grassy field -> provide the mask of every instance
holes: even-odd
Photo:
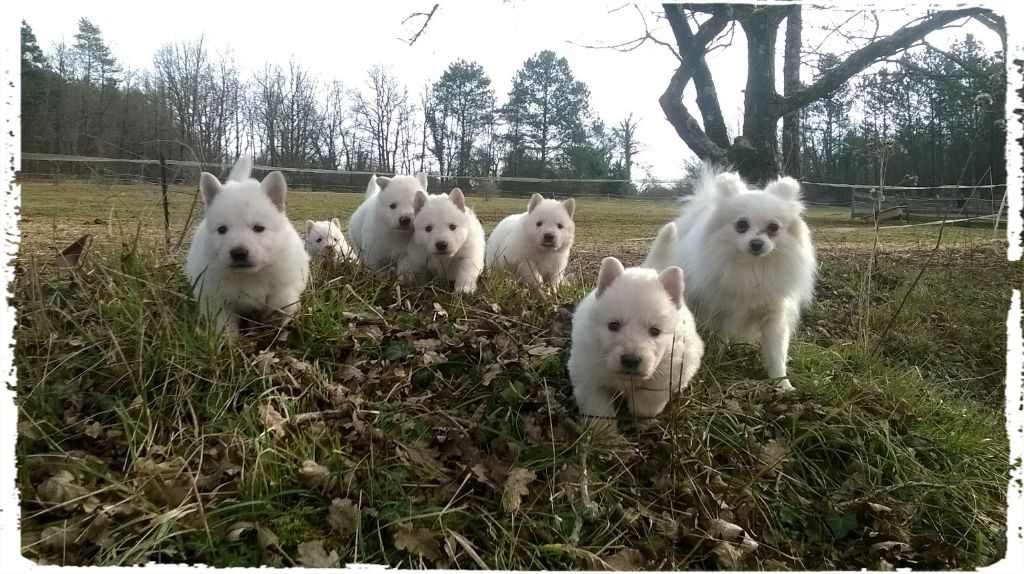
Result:
[[[508,276],[488,272],[474,296],[454,297],[436,286],[408,289],[345,264],[319,269],[288,336],[260,330],[233,348],[210,334],[198,317],[180,269],[181,249],[166,249],[158,189],[64,183],[23,186],[21,244],[14,287],[19,414],[18,467],[24,556],[47,564],[205,563],[220,566],[334,566],[363,561],[407,568],[592,569],[738,569],[971,568],[993,562],[1004,553],[1008,451],[1004,414],[1005,324],[1010,288],[1021,286],[1021,266],[1005,262],[1005,241],[986,228],[881,228],[851,222],[843,209],[811,209],[808,215],[822,262],[816,301],[791,349],[792,395],[774,397],[760,370],[757,347],[710,342],[704,364],[688,389],[653,423],[619,419],[621,436],[594,435],[582,429],[564,367],[573,306],[592,285],[600,258],[613,253],[632,265],[642,260],[649,238],[678,211],[672,203],[593,199],[579,202],[571,281],[556,296],[534,297]],[[292,192],[287,209],[294,220],[348,217],[361,197],[350,194]],[[525,200],[469,198],[488,231],[505,215],[524,209]],[[190,190],[175,187],[170,195],[173,244],[182,236],[194,198]],[[57,268],[54,254],[85,232],[94,238],[80,269]]]

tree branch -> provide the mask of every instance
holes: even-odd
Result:
[[[432,18],[439,6],[439,4],[434,4],[429,13],[419,12],[411,14],[404,19],[403,18],[402,24],[415,17],[426,17],[420,28],[411,39],[405,41],[411,46],[415,43],[428,26]]]
[[[777,112],[779,116],[801,108],[836,91],[849,79],[866,68],[879,59],[888,57],[906,49],[932,32],[960,19],[987,13],[984,9],[977,8],[964,9],[936,12],[920,23],[912,26],[905,26],[889,36],[875,41],[852,53],[845,61],[822,76],[814,83],[795,93],[779,100]]]
[[[679,47],[680,55],[693,60],[692,77],[696,91],[697,105],[703,119],[704,129],[709,138],[720,147],[725,148],[729,146],[728,135],[715,84],[705,59],[706,45],[717,36],[718,32],[696,47],[698,41],[680,12],[680,7],[676,6],[674,10],[666,9],[666,15]],[[725,18],[727,22],[731,15],[731,10],[727,5],[711,18]]]
[[[676,130],[678,134],[700,158],[721,161],[726,157],[726,150],[703,131],[697,121],[689,112],[683,102],[683,93],[701,60],[703,51],[709,43],[723,31],[732,18],[732,12],[729,6],[717,5],[712,10],[713,17],[700,26],[695,34],[689,35],[681,31],[684,27],[688,33],[690,28],[685,22],[678,5],[664,4],[664,10],[679,44],[681,62],[665,91],[658,100],[668,120]]]

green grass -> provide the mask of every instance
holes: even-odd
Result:
[[[1004,553],[1009,463],[1002,403],[1008,289],[1020,285],[1020,267],[1008,264],[990,230],[946,228],[942,244],[914,289],[908,292],[936,240],[938,229],[882,230],[876,263],[869,268],[874,230],[823,209],[809,213],[823,264],[817,300],[792,348],[792,396],[772,396],[755,347],[710,343],[704,365],[690,387],[652,424],[620,418],[621,436],[593,435],[582,428],[564,366],[572,307],[593,284],[595,264],[604,254],[623,253],[635,264],[655,231],[676,212],[672,203],[581,200],[576,275],[556,296],[534,297],[508,276],[488,273],[474,296],[454,297],[436,285],[406,289],[345,264],[319,269],[285,341],[273,330],[256,331],[234,347],[211,335],[191,303],[178,255],[163,248],[161,231],[134,236],[138,221],[163,221],[143,190],[25,186],[22,214],[28,218],[14,284],[19,404],[18,485],[21,494],[23,553],[51,565],[197,562],[225,566],[342,564],[357,561],[412,568],[591,569],[611,565],[649,569],[849,569],[865,567],[970,568],[991,563]],[[295,192],[288,197],[293,220],[347,215],[359,199],[356,195]],[[77,224],[97,235],[82,268],[54,269],[48,255]],[[523,200],[472,200],[487,228],[523,206]],[[719,540],[715,519],[737,524],[758,548]],[[171,220],[183,222],[192,196],[176,194]],[[906,295],[898,320],[884,329]]]

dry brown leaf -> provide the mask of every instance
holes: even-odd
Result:
[[[37,487],[36,491],[39,498],[42,502],[56,505],[79,499],[85,496],[88,491],[83,487],[75,483],[75,476],[69,470],[60,470]]]
[[[354,366],[350,365],[342,365],[339,375],[343,383],[352,383],[356,384],[360,383],[365,379],[365,375],[361,370]]]
[[[770,439],[768,443],[762,446],[757,456],[765,467],[774,470],[781,466],[783,462],[790,458],[792,453],[788,445],[784,439]]]
[[[296,558],[299,563],[306,567],[313,568],[339,568],[341,562],[338,553],[334,550],[328,555],[323,546],[323,540],[313,540],[297,544],[297,554]]]
[[[545,345],[539,345],[531,347],[527,350],[529,355],[534,356],[545,356],[555,354],[561,350],[557,348]]]
[[[298,472],[298,481],[306,488],[314,488],[324,485],[329,479],[331,474],[329,469],[312,460],[306,460],[301,463]]]
[[[394,527],[393,536],[395,548],[399,550],[404,550],[410,554],[417,555],[435,562],[440,556],[438,535],[424,528],[419,528],[406,524],[401,524]]]
[[[332,501],[328,512],[327,521],[334,531],[343,536],[347,536],[355,532],[358,526],[360,517],[359,510],[355,505],[352,500],[335,498]]]
[[[427,472],[432,478],[439,479],[444,479],[446,476],[437,457],[438,453],[433,449],[429,449],[415,444],[407,445],[401,444],[399,449],[399,453],[416,466]]]
[[[267,427],[268,432],[274,433],[278,438],[282,438],[285,434],[284,426],[286,422],[285,418],[269,403],[264,403],[259,406],[259,414],[262,421]]]
[[[51,550],[62,553],[64,550],[77,544],[82,530],[76,526],[69,526],[64,524],[48,526],[42,530],[40,535],[39,544],[42,548]]]
[[[509,472],[504,485],[502,496],[502,504],[505,511],[511,514],[517,512],[521,505],[522,498],[529,494],[528,484],[536,478],[536,474],[528,469],[518,468],[514,468]]]
[[[630,548],[623,548],[604,560],[611,569],[617,571],[635,571],[639,570],[644,566],[643,554],[638,550]]]
[[[256,528],[256,524],[248,521],[239,521],[228,527],[228,534],[227,539],[232,542],[238,541],[247,532]]]
[[[441,341],[433,338],[428,338],[430,339],[425,339],[413,341],[414,348],[418,351],[431,351],[439,349],[442,345]]]
[[[280,541],[276,534],[268,528],[261,525],[257,524],[256,528],[257,534],[257,540],[261,547],[267,550],[276,550],[280,548]]]

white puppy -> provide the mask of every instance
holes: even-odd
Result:
[[[544,283],[550,284],[553,289],[557,289],[563,278],[574,239],[574,220],[575,200],[571,198],[561,202],[544,199],[540,194],[534,193],[529,202],[527,212],[511,215],[502,220],[493,230],[486,243],[485,262],[487,266],[506,266],[514,269],[532,287],[538,287]]]
[[[568,367],[576,401],[582,413],[592,417],[611,418],[615,417],[614,398],[623,395],[632,414],[638,417],[652,417],[662,412],[672,395],[686,386],[699,367],[705,347],[697,332],[694,319],[683,299],[683,272],[677,267],[669,267],[660,273],[650,268],[624,268],[617,258],[607,257],[602,261],[597,287],[580,302],[573,319],[571,348]]]
[[[415,217],[415,230],[413,240],[398,263],[398,271],[403,277],[422,279],[435,276],[453,284],[456,292],[468,293],[475,292],[477,280],[484,266],[485,235],[482,226],[472,210],[466,206],[464,194],[458,187],[447,194],[433,194],[428,196],[425,192],[418,192],[414,199]]]
[[[645,264],[659,270],[670,264],[683,267],[687,278],[686,299],[701,326],[707,324],[725,340],[732,337],[750,341],[760,340],[764,365],[769,377],[779,379],[777,386],[780,390],[791,390],[792,386],[785,377],[789,340],[797,324],[801,308],[811,303],[816,274],[816,260],[809,229],[801,216],[804,210],[798,182],[788,176],[773,182],[763,190],[748,188],[736,173],[718,173],[706,167],[676,224],[682,235],[675,241],[656,240]]]
[[[261,319],[269,312],[287,321],[296,311],[309,276],[309,257],[303,247],[303,241],[285,214],[286,182],[281,172],[272,172],[261,183],[250,177],[252,161],[243,155],[237,162],[223,186],[211,173],[202,172],[199,185],[207,208],[206,216],[196,229],[186,261],[186,274],[204,311],[214,315],[217,328],[234,338],[239,332],[239,323],[242,317]]]
[[[305,248],[311,257],[332,260],[352,259],[354,255],[343,234],[338,219],[334,218],[329,221],[318,221],[306,220]]]
[[[419,191],[425,193],[427,186],[426,173],[420,173],[415,176],[397,175],[391,178],[372,176],[368,185],[364,201],[351,216],[349,223],[349,232],[353,245],[361,261],[374,271],[390,267],[403,255],[412,237],[414,216],[413,199]]]

